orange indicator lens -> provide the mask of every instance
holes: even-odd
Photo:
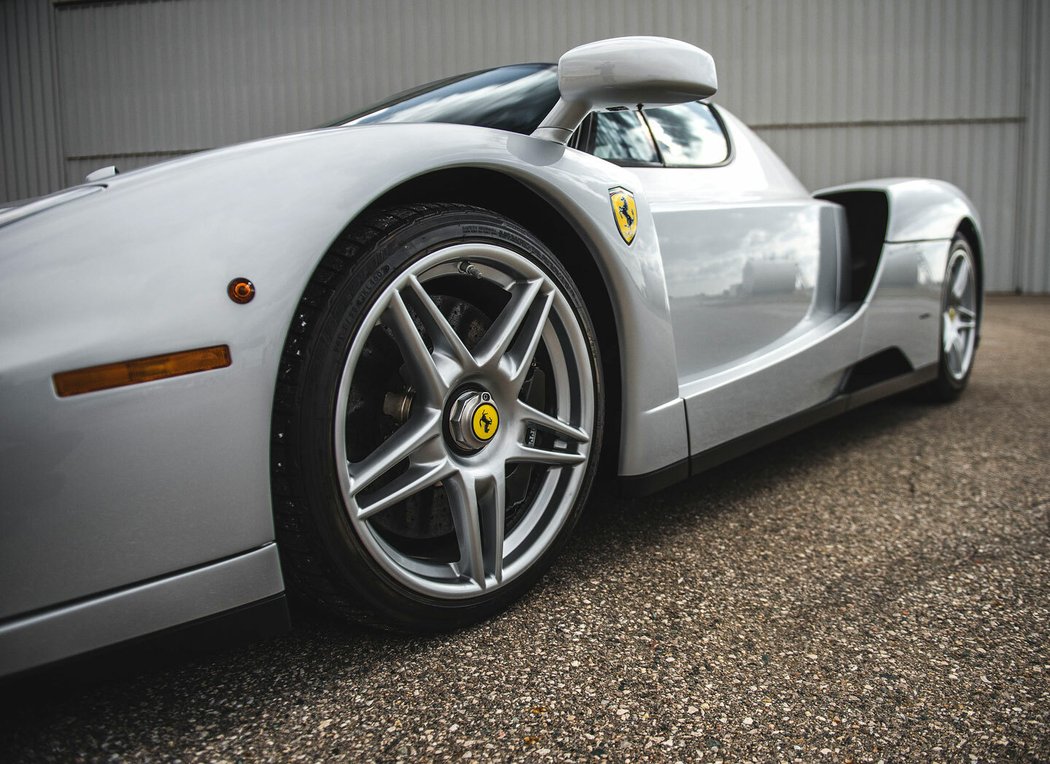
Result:
[[[241,304],[245,304],[251,301],[255,294],[255,287],[251,281],[243,277],[232,280],[228,285],[228,296],[236,303]]]
[[[226,367],[232,364],[228,345],[216,346],[85,368],[55,374],[53,378],[55,389],[59,397],[64,397],[125,386]]]

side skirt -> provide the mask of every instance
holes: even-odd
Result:
[[[632,495],[639,496],[655,492],[682,480],[700,473],[833,417],[875,401],[935,380],[939,371],[936,363],[921,368],[863,388],[850,393],[840,393],[823,403],[650,473],[636,476],[625,476],[620,479],[626,490]]]
[[[286,594],[278,594],[191,622],[87,652],[0,678],[0,688],[18,695],[53,694],[53,690],[67,691],[79,684],[89,686],[93,683],[127,677],[142,671],[154,671],[172,665],[180,664],[188,659],[279,636],[292,629]]]
[[[283,594],[284,590],[276,545],[272,543],[228,558],[136,585],[13,619],[0,624],[0,676],[17,674],[23,671],[140,637],[219,615],[243,606]]]

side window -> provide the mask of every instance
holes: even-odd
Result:
[[[659,164],[660,158],[648,129],[644,124],[637,111],[624,110],[595,112],[594,143],[593,154],[600,158],[619,163],[632,164]]]
[[[645,110],[645,115],[660,149],[664,163],[669,166],[709,166],[721,164],[729,158],[729,144],[721,123],[708,105],[698,102],[690,102],[672,106]]]

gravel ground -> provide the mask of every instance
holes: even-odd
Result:
[[[302,619],[288,636],[116,680],[5,698],[0,719],[0,758],[7,760],[352,760],[481,759],[659,761],[770,760],[1050,760],[1050,299],[997,298],[989,301],[986,331],[969,391],[953,406],[931,406],[894,398],[822,425],[651,497],[625,500],[610,486],[601,487],[564,558],[522,602],[500,617],[464,632],[427,639],[371,634]]]

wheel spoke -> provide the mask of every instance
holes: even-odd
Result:
[[[460,559],[458,565],[459,573],[474,581],[483,590],[486,584],[484,546],[481,527],[477,487],[472,477],[456,472],[445,482],[446,492],[448,496],[460,553]]]
[[[956,330],[970,330],[974,328],[976,324],[974,320],[961,320],[956,323]]]
[[[516,391],[520,391],[542,337],[553,302],[553,294],[548,292],[539,297],[523,323],[520,333],[504,356],[506,363],[504,367],[510,378]]]
[[[411,456],[430,440],[440,437],[439,421],[441,412],[433,409],[427,409],[397,430],[362,461],[348,464],[351,496],[355,496],[377,479]]]
[[[958,300],[962,299],[969,277],[969,266],[965,257],[959,260],[959,267],[954,280],[952,284],[951,291],[954,297]]]
[[[486,366],[501,359],[507,351],[529,313],[532,306],[540,292],[543,282],[540,278],[529,281],[518,282],[511,287],[511,298],[501,313],[491,325],[485,335],[474,349],[480,366]]]
[[[377,286],[367,302],[351,306],[369,321],[350,341],[337,397],[335,452],[343,509],[363,550],[397,586],[436,603],[476,604],[544,560],[572,512],[578,511],[579,494],[586,486],[588,460],[597,447],[599,432],[590,430],[596,405],[592,357],[585,330],[586,312],[561,269],[510,248],[496,236],[479,236],[438,246],[406,236],[399,247],[414,247],[415,257],[386,261],[390,279]],[[492,440],[475,437],[475,414],[478,427],[490,426]],[[493,413],[481,407],[486,401],[497,408],[501,429],[495,432]],[[374,419],[380,405],[386,416]]]
[[[386,312],[388,323],[400,348],[405,361],[419,390],[429,402],[439,406],[447,386],[408,309],[400,293],[395,291],[391,296]]]
[[[435,345],[435,350],[440,350],[457,363],[460,369],[466,369],[475,366],[474,358],[454,329],[415,276],[409,275],[408,286],[420,309],[420,317]]]
[[[502,581],[503,554],[505,527],[506,501],[505,466],[498,465],[492,477],[484,481],[477,492],[481,517],[484,521],[482,527],[485,570],[493,575],[497,584]]]
[[[448,476],[453,470],[446,459],[442,458],[436,462],[425,464],[414,464],[404,473],[373,493],[379,496],[368,495],[369,501],[364,506],[359,505],[358,519],[366,519],[408,498]]]
[[[589,441],[589,437],[586,432],[567,423],[551,415],[545,413],[519,400],[519,416],[522,420],[539,426],[551,432],[564,440],[572,442],[585,443]]]
[[[944,352],[948,352],[953,344],[956,336],[956,332],[953,324],[946,316],[944,320],[943,337],[943,346]]]
[[[972,321],[976,321],[976,311],[962,305],[956,305],[955,307],[957,312],[965,319]]]
[[[519,444],[508,458],[507,462],[516,462],[542,464],[550,466],[563,466],[580,464],[586,460],[586,455],[572,452],[531,447]]]

